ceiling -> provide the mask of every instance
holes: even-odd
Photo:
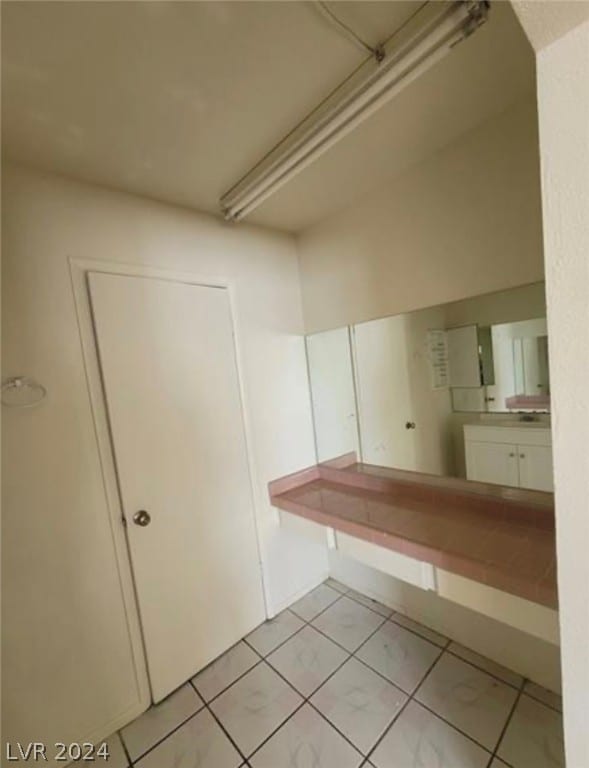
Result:
[[[2,127],[4,155],[23,163],[190,208],[217,213],[219,197],[367,56],[329,23],[314,3],[302,2],[2,2]],[[301,231],[351,203],[534,91],[534,56],[509,2],[493,2],[489,23],[273,196],[248,218],[252,221],[290,231]],[[330,8],[373,46],[415,12],[422,2],[331,2]]]

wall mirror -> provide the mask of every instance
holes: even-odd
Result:
[[[550,386],[544,282],[308,335],[306,343],[318,460],[322,462],[354,450],[362,462],[376,465],[544,490],[552,490],[552,462],[550,442]]]

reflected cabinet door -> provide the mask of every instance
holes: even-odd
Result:
[[[518,455],[517,447],[513,444],[467,441],[466,446],[467,479],[472,480],[510,486],[519,486]]]
[[[553,492],[553,471],[552,448],[545,446],[536,446],[526,445],[524,446],[518,446],[519,475],[520,485],[523,488]]]

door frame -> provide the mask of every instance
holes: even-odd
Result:
[[[226,289],[233,336],[233,345],[238,384],[250,490],[251,506],[255,528],[260,580],[266,613],[268,616],[268,601],[262,562],[254,480],[256,475],[250,427],[246,406],[246,397],[243,379],[234,285],[231,281],[189,272],[165,269],[146,265],[69,257],[68,259],[87,385],[90,401],[112,536],[133,656],[137,691],[137,702],[135,707],[120,714],[108,724],[110,731],[94,735],[94,741],[98,741],[127,724],[151,705],[152,698],[138,604],[115,459],[104,388],[100,366],[87,277],[89,272],[93,272]]]

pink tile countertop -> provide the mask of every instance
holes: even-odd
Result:
[[[358,463],[352,453],[324,464],[320,464],[269,483],[270,500],[273,506],[365,540],[432,564],[445,570],[552,608],[557,608],[556,565],[553,494],[391,469]]]

